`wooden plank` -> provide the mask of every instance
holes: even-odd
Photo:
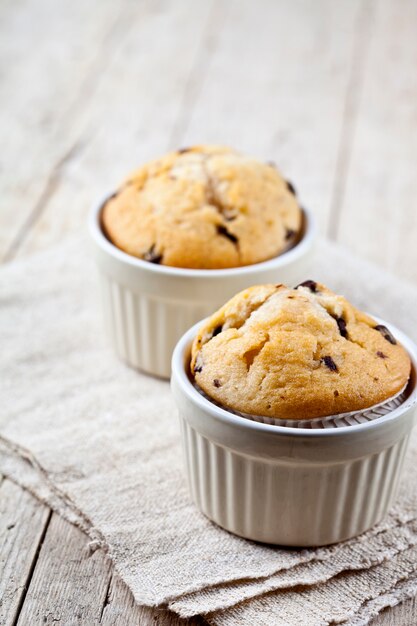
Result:
[[[17,2],[2,3],[0,15],[0,55],[3,69],[0,84],[0,99],[2,106],[0,169],[0,192],[2,200],[2,227],[0,231],[0,258],[4,255],[21,228],[25,225],[31,213],[52,190],[60,171],[79,149],[79,130],[75,124],[100,79],[101,64],[106,62],[108,51],[113,51],[113,41],[121,26],[122,8],[127,5],[127,0],[115,3],[110,0],[101,0],[99,9],[96,3],[73,0],[69,3],[52,0],[21,0]]]
[[[101,551],[90,554],[87,536],[54,513],[50,522],[51,511],[18,485],[0,476],[0,624],[51,624],[58,620],[65,624],[101,623],[110,626],[121,626],[127,624],[160,624],[164,626],[200,626],[206,623],[203,619],[182,620],[172,613],[162,610],[153,610],[136,604],[130,591],[115,573],[108,557]]]
[[[0,478],[0,612],[0,624],[6,625],[13,624],[19,612],[20,607],[25,598],[26,588],[31,576],[41,542],[47,527],[50,515],[49,509],[28,493],[6,478],[2,483]]]
[[[84,612],[78,612],[74,600],[79,594],[79,590],[83,589],[84,602],[95,593],[90,585],[85,588],[85,580],[91,576],[94,580],[93,587],[98,583],[100,601],[95,604],[96,613],[91,623],[100,623],[106,626],[123,626],[127,624],[159,624],[163,626],[199,626],[206,623],[203,619],[181,620],[174,615],[165,611],[153,610],[136,605],[130,591],[115,573],[110,577],[111,566],[106,556],[98,552],[92,573],[88,555],[87,538],[76,529],[63,520],[55,516],[45,541],[48,552],[48,561],[44,562],[45,556],[41,551],[41,560],[36,567],[34,584],[39,585],[36,581],[42,572],[41,593],[36,601],[41,607],[34,606],[32,585],[28,601],[32,605],[29,614],[26,604],[17,623],[22,624],[52,623],[59,616],[61,623],[82,623],[87,617]],[[31,573],[38,545],[48,519],[48,509],[19,487],[6,479],[1,487],[0,498],[0,549],[2,572],[0,579],[0,624],[14,624],[25,589],[25,585]],[[386,611],[371,623],[377,626],[414,626],[417,604],[414,599]],[[42,589],[49,589],[53,584],[57,593],[51,592],[52,598],[44,598]],[[49,561],[51,542],[54,546],[53,559]],[[52,615],[49,610],[49,602],[55,608]],[[70,568],[65,563],[66,556],[71,561]],[[62,610],[68,601],[71,609]],[[5,549],[5,536],[10,547]],[[10,542],[10,532],[16,533]],[[60,524],[54,528],[56,520]],[[74,615],[78,616],[73,622]]]
[[[90,624],[97,623],[97,617],[101,614],[111,576],[111,565],[109,560],[101,550],[90,553],[85,535],[78,529],[57,515],[53,514],[43,542],[20,615],[17,623],[23,625],[30,624],[31,626],[52,624],[58,622],[62,624]]]
[[[269,0],[260,4],[251,0],[232,0],[223,4],[220,29],[211,36],[212,52],[201,88],[195,96],[192,109],[185,107],[182,114],[181,132],[177,132],[176,143],[188,145],[201,140],[233,145],[260,158],[274,160],[296,187],[302,202],[314,210],[322,229],[325,229],[331,208],[334,178],[340,139],[344,121],[346,98],[356,57],[356,47],[368,29],[368,16],[361,1],[297,0],[292,2]]]
[[[385,610],[377,617],[372,620],[371,626],[416,626],[417,620],[417,596],[394,607]]]
[[[263,11],[250,0],[233,0],[226,4],[216,0],[208,12],[208,3],[194,4],[192,9],[182,2],[169,4],[163,41],[156,35],[163,25],[152,20],[139,22],[133,34],[127,34],[113,63],[105,74],[91,107],[92,125],[105,124],[106,131],[92,136],[88,146],[74,157],[61,173],[59,184],[53,196],[46,199],[47,207],[19,251],[19,255],[28,254],[68,232],[78,232],[83,229],[89,207],[107,190],[112,189],[127,172],[141,162],[171,147],[204,141],[229,143],[262,158],[275,159],[289,177],[297,182],[302,200],[314,210],[323,228],[326,224],[330,209],[336,159],[345,110],[345,93],[349,83],[357,29],[365,30],[360,0],[335,3],[330,0],[319,0],[313,7],[308,0],[298,0],[292,3],[267,1]],[[167,67],[163,94],[153,77],[161,75]],[[173,48],[183,61],[179,66],[171,62]],[[153,86],[143,97],[145,83]]]
[[[114,572],[109,588],[105,605],[104,606],[100,621],[103,626],[120,626],[140,624],[144,626],[157,624],[160,626],[202,626],[208,622],[201,618],[195,618],[187,620],[178,618],[175,614],[164,610],[154,610],[137,605],[130,591],[127,587]]]
[[[335,239],[337,235],[340,207],[344,197],[347,167],[348,168],[360,100],[364,82],[365,82],[370,43],[374,28],[374,19],[375,7],[372,0],[363,1],[358,17],[358,26],[356,30],[356,41],[353,54],[349,81],[346,91],[343,121],[334,176],[331,208],[326,230],[328,238]]]
[[[416,174],[417,148],[416,120],[417,116],[417,3],[413,0],[381,0],[375,4],[375,20],[373,36],[371,40],[364,84],[361,96],[346,173],[345,188],[335,232],[338,241],[347,245],[351,249],[390,270],[394,271],[411,280],[417,280],[417,178]]]
[[[128,25],[112,45],[112,55],[107,50],[108,62],[102,64],[96,89],[85,98],[84,107],[79,109],[69,121],[74,131],[64,134],[65,141],[60,141],[61,151],[60,165],[53,172],[47,191],[32,211],[30,225],[34,228],[21,230],[8,255],[8,259],[14,257],[19,247],[27,254],[58,240],[69,231],[84,232],[87,213],[93,203],[120,183],[139,163],[168,150],[173,125],[183,104],[183,95],[200,49],[205,43],[205,29],[211,25],[210,18],[214,0],[192,4],[187,0],[176,2],[150,2],[131,5],[139,7],[136,11],[130,10]],[[70,152],[77,144],[81,149]],[[27,241],[20,246],[28,233]]]
[[[331,3],[320,0],[316,15],[307,22],[308,6],[297,0],[284,21],[278,21],[284,3],[264,2],[265,11],[252,9],[248,2],[232,2],[219,14],[219,4],[202,9],[195,39],[190,47],[191,30],[196,28],[194,13],[188,20],[190,27],[181,53],[191,50],[190,62],[180,80],[181,94],[175,93],[175,79],[161,92],[160,77],[169,67],[170,55],[160,53],[159,61],[151,64],[155,70],[139,72],[136,58],[138,50],[144,64],[154,55],[152,33],[157,25],[160,33],[173,28],[179,41],[184,29],[185,10],[181,9],[167,20],[167,5],[155,2],[149,25],[142,31],[143,47],[129,33],[122,39],[120,27],[110,38],[109,55],[103,63],[104,87],[101,74],[96,85],[99,98],[93,92],[65,114],[60,106],[47,143],[41,138],[22,166],[16,157],[11,191],[3,195],[14,214],[42,189],[46,189],[38,204],[28,203],[34,222],[41,217],[24,253],[58,240],[64,232],[80,229],[91,195],[141,160],[166,149],[169,143],[224,140],[260,156],[271,155],[296,180],[302,181],[302,198],[319,213],[322,224],[326,224],[332,195],[337,139],[340,135],[346,108],[343,97],[350,86],[355,48],[360,40],[369,27],[368,17],[358,17],[358,3],[340,2],[336,11]],[[119,613],[130,594],[116,576],[110,580],[106,564],[94,571],[108,583],[100,611],[109,623],[112,605],[120,623],[160,623],[161,612],[149,613],[133,605],[127,622]],[[380,626],[415,624],[415,603],[411,601],[386,612],[374,622]],[[84,567],[85,556],[82,548],[79,563],[76,550],[65,550],[66,534],[59,535],[59,545],[75,560],[73,574],[62,574],[56,567],[50,571],[58,584]],[[35,129],[25,125],[25,141],[17,142],[16,154],[23,153]],[[132,123],[132,103],[141,103],[137,110],[144,115],[144,124]],[[129,45],[133,52],[133,64],[126,68]],[[93,62],[99,68],[103,54],[101,48]],[[367,70],[364,93],[366,97],[371,73]],[[399,37],[411,37],[412,31],[401,29]],[[138,81],[134,87],[123,87],[125,81]],[[26,175],[26,167],[33,167],[33,179]],[[33,115],[42,109],[34,99]],[[375,204],[372,209],[374,223],[379,212]],[[89,142],[77,152],[78,140]],[[62,118],[73,128],[68,135]],[[38,177],[36,168],[39,156],[42,164]],[[139,25],[137,17],[131,21],[133,30]],[[44,162],[42,151],[54,158]],[[379,28],[377,39],[387,34]],[[163,106],[150,96],[156,93]],[[122,102],[130,94],[134,95],[132,101]],[[22,623],[37,623],[32,610],[31,621]],[[10,132],[10,146],[14,146],[14,136]],[[37,72],[35,56],[32,75]],[[156,134],[147,131],[158,126]],[[141,621],[134,622],[136,611]],[[374,150],[373,159],[381,158]],[[172,131],[173,118],[178,121]],[[310,118],[305,111],[311,106]],[[102,598],[103,580],[99,585]],[[37,604],[43,604],[40,593]],[[398,220],[391,227],[398,229]],[[150,43],[150,55],[145,54]],[[41,215],[46,205],[45,219]]]

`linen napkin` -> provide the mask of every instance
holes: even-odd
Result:
[[[323,624],[350,619],[367,620],[382,607],[417,592],[417,586],[412,565],[417,536],[417,472],[412,461],[417,453],[417,440],[414,436],[400,496],[392,512],[380,525],[359,538],[328,548],[289,551],[240,539],[215,526],[197,511],[189,498],[183,472],[176,415],[168,384],[129,369],[117,360],[106,342],[95,290],[94,268],[85,241],[78,239],[1,270],[0,311],[1,350],[0,359],[0,384],[3,410],[0,417],[0,469],[91,535],[93,546],[107,549],[120,575],[130,587],[137,601],[151,606],[167,606],[182,615],[207,613],[212,624],[259,623],[263,613],[267,624]],[[417,339],[417,290],[356,259],[333,244],[322,242],[317,260],[306,278],[314,278],[347,295],[356,305],[389,320]],[[354,593],[356,604],[348,600]]]

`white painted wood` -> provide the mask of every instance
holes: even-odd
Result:
[[[366,67],[366,77],[360,99],[356,123],[353,127],[352,150],[348,160],[344,193],[336,238],[354,251],[407,278],[417,281],[417,69],[417,3],[413,0],[380,0],[375,5],[374,27]]]
[[[22,490],[19,486],[6,479],[3,482],[0,476],[0,624],[5,625],[12,624],[19,612],[20,605],[24,600],[27,584],[30,578],[37,556],[37,552],[48,522],[50,514],[49,509],[38,501],[26,491]]]

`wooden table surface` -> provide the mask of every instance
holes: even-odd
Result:
[[[225,143],[277,164],[295,184],[303,203],[315,210],[322,232],[363,256],[417,283],[417,35],[417,0],[205,0],[118,0],[2,0],[0,7],[0,148],[0,257],[5,263],[26,256],[83,229],[90,205],[140,163],[167,150],[199,142]],[[170,614],[137,607],[103,552],[88,553],[86,537],[11,481],[0,479],[0,624],[32,626],[37,624],[86,625],[187,624]],[[416,626],[417,602],[411,601],[382,613],[373,623],[379,626]],[[199,618],[188,624],[205,623]]]

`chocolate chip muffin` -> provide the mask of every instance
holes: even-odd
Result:
[[[342,296],[335,294],[321,284],[308,280],[294,289],[281,285],[264,285],[252,287],[239,293],[208,319],[198,332],[192,347],[191,373],[199,387],[211,398],[226,408],[248,414],[286,419],[308,419],[364,409],[387,400],[399,392],[406,384],[410,375],[411,364],[408,354],[388,329],[354,307]]]
[[[153,263],[185,268],[217,269],[243,266],[264,261],[280,254],[296,243],[302,227],[302,212],[296,198],[294,187],[283,178],[273,164],[266,164],[240,154],[229,148],[214,146],[197,146],[171,153],[144,166],[134,173],[106,203],[102,212],[102,224],[107,237],[119,248],[129,254]]]

